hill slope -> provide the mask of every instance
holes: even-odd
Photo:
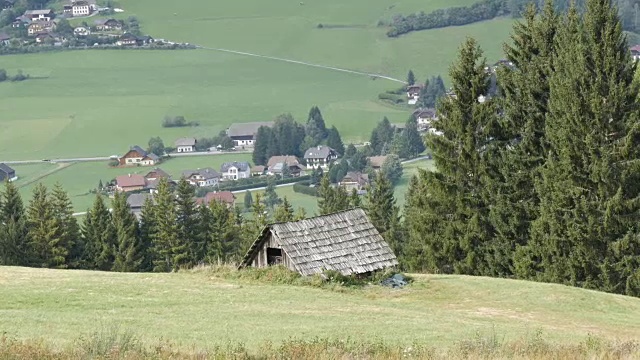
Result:
[[[43,338],[58,345],[64,345],[76,338],[105,326],[117,325],[138,335],[145,341],[154,342],[161,338],[183,345],[194,344],[199,347],[208,347],[228,341],[241,342],[254,348],[265,340],[280,341],[292,338],[311,338],[315,337],[365,339],[379,338],[388,342],[406,344],[424,342],[438,346],[447,346],[461,339],[469,339],[477,333],[502,337],[508,340],[531,337],[540,330],[544,339],[566,343],[582,342],[589,334],[610,339],[631,339],[640,337],[640,299],[601,293],[562,286],[509,280],[458,276],[442,276],[420,275],[411,287],[399,290],[377,287],[339,292],[317,288],[259,284],[219,279],[206,271],[166,274],[129,274],[0,267],[0,331],[21,338]]]

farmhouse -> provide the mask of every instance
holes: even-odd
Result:
[[[290,175],[294,177],[300,176],[301,172],[304,167],[300,163],[296,157],[291,155],[284,155],[280,156],[273,156],[269,159],[267,164],[268,168],[267,173],[269,175],[282,175],[285,168],[288,168]]]
[[[42,33],[38,33],[35,38],[37,44],[38,43],[44,43],[48,40],[51,41],[58,41],[59,39],[51,33],[49,32],[40,32]]]
[[[251,168],[251,172],[252,176],[261,176],[265,174],[266,167],[262,165],[257,165]]]
[[[263,126],[270,127],[274,126],[274,122],[254,122],[250,123],[235,123],[230,126],[227,130],[227,134],[234,142],[235,146],[253,146],[255,142],[255,137],[257,133],[259,128]]]
[[[203,168],[205,169],[189,170],[183,171],[182,175],[191,185],[196,186],[202,187],[209,186],[214,186],[218,184],[221,177],[218,172],[211,168]]]
[[[419,109],[414,111],[413,115],[417,122],[419,128],[427,128],[431,125],[434,120],[437,120],[437,114],[435,109],[431,108],[426,108],[424,109]]]
[[[327,270],[337,271],[344,275],[364,274],[398,265],[398,261],[389,246],[378,232],[362,209],[354,209],[294,222],[278,223],[266,226],[246,254],[240,267],[263,267],[280,264],[305,276],[309,275],[320,274]]]
[[[171,177],[168,173],[161,169],[157,167],[151,170],[144,176],[147,181],[159,180],[162,178],[170,179]]]
[[[221,165],[221,171],[223,179],[231,180],[235,180],[247,178],[251,177],[251,168],[249,162],[226,162]]]
[[[98,31],[122,30],[122,23],[115,19],[111,18],[109,19],[103,19],[95,20],[94,22],[95,30]]]
[[[145,193],[140,193],[138,194],[131,194],[128,196],[126,201],[130,208],[132,213],[135,215],[138,220],[140,220],[143,205],[144,205],[147,199],[154,201],[153,194]]]
[[[196,199],[196,203],[199,205],[204,205],[209,206],[214,201],[224,204],[229,208],[233,207],[235,202],[235,196],[232,192],[228,191],[222,191],[220,192],[210,192],[205,195],[205,197]]]
[[[21,16],[16,18],[14,22],[12,22],[12,28],[18,28],[26,26],[32,22],[30,18],[23,15]]]
[[[55,31],[56,27],[56,26],[55,22],[51,21],[38,21],[31,23],[28,27],[28,35],[31,36],[36,36],[41,33]]]
[[[412,105],[416,104],[418,99],[419,99],[420,94],[423,87],[422,85],[409,85],[411,86],[407,86],[407,92],[408,104]]]
[[[54,11],[51,9],[44,9],[42,10],[29,10],[25,11],[24,15],[32,21],[51,21],[54,17]]]
[[[133,34],[130,33],[126,33],[119,37],[120,38],[116,41],[116,45],[121,46],[126,46],[137,45],[138,37]]]
[[[160,162],[160,158],[156,155],[152,153],[148,153],[140,147],[136,145],[131,147],[129,151],[120,158],[119,159],[119,166],[130,166],[135,165],[150,166],[154,165]]]
[[[10,9],[13,8],[14,5],[16,0],[1,0],[0,3],[0,8],[4,10]]]
[[[369,179],[368,175],[360,172],[349,172],[339,181],[338,185],[343,187],[346,191],[350,193],[354,189],[358,191],[365,189],[369,184]]]
[[[11,37],[5,33],[0,33],[0,45],[10,45]]]
[[[630,48],[630,52],[632,57],[634,61],[636,61],[640,59],[640,45],[635,45]]]
[[[304,153],[304,158],[307,164],[307,169],[313,169],[319,167],[327,169],[332,161],[337,159],[339,155],[335,150],[327,146],[321,145],[309,149]]]
[[[374,171],[379,172],[381,169],[384,163],[387,158],[387,156],[373,156],[367,158],[369,163],[369,164]]]
[[[16,173],[14,169],[3,163],[0,163],[0,181],[13,181],[17,179]]]
[[[75,17],[83,16],[87,16],[91,14],[92,9],[88,1],[84,1],[80,0],[82,1],[76,1],[72,3],[72,16]]]
[[[79,36],[87,36],[91,34],[90,30],[88,27],[80,26],[75,28],[74,29],[74,35]]]
[[[146,184],[146,180],[142,175],[136,174],[126,174],[128,175],[123,175],[116,177],[116,191],[127,192],[141,190],[145,188]]]
[[[178,153],[187,152],[193,152],[196,150],[195,146],[197,142],[195,138],[181,138],[177,140],[176,139],[175,144],[176,150]]]

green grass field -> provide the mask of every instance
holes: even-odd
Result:
[[[264,341],[280,342],[292,338],[312,339],[316,337],[336,339],[368,340],[379,339],[394,344],[410,345],[417,342],[439,347],[449,346],[460,340],[474,338],[476,334],[508,340],[535,337],[538,331],[545,340],[563,343],[578,343],[592,336],[605,339],[637,339],[640,335],[640,299],[556,285],[500,279],[460,276],[417,275],[414,284],[401,290],[378,287],[338,291],[308,287],[249,282],[245,280],[227,280],[205,270],[164,274],[130,274],[0,267],[0,332],[23,339],[43,339],[58,346],[66,345],[78,337],[105,328],[117,326],[122,330],[130,331],[150,343],[168,340],[182,347],[208,348],[228,342],[241,342],[254,349]]]
[[[1,83],[0,91],[0,160],[38,159],[44,157],[105,155],[120,154],[131,144],[145,144],[149,137],[159,135],[169,144],[179,137],[187,135],[212,136],[232,123],[270,120],[282,113],[291,112],[298,121],[305,121],[309,107],[319,105],[328,124],[337,126],[346,141],[360,141],[368,137],[370,131],[384,115],[394,122],[404,122],[408,116],[408,111],[392,108],[377,101],[377,93],[399,86],[390,81],[278,61],[207,50],[177,51],[94,51],[3,56],[0,60],[0,66],[12,74],[19,69],[33,76],[45,78],[18,83]],[[248,52],[389,75],[403,79],[410,68],[422,79],[435,74],[445,75],[460,43],[468,36],[478,37],[490,60],[500,59],[501,43],[507,40],[511,19],[501,19],[465,26],[417,32],[396,39],[386,38],[384,27],[376,27],[377,22],[397,14],[471,3],[471,0],[444,1],[388,0],[321,1],[264,3],[254,0],[219,3],[202,0],[191,1],[188,7],[166,0],[122,1],[119,5],[126,10],[121,16],[135,15],[140,19],[144,31],[156,37]],[[196,128],[162,129],[160,123],[164,115],[182,115],[203,125]],[[317,29],[317,23],[347,27]]]

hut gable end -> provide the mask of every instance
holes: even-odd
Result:
[[[321,273],[326,270],[334,270],[346,275],[366,273],[398,265],[397,259],[388,245],[377,231],[362,209],[354,209],[333,214],[325,215],[299,221],[273,224],[266,227],[247,253],[241,266],[252,266],[261,267],[273,264],[279,249],[281,253],[279,263],[304,275],[311,275]]]

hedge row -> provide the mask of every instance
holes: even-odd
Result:
[[[318,190],[316,187],[309,187],[307,181],[307,184],[301,183],[297,183],[293,185],[293,190],[294,192],[312,196],[319,197]]]

